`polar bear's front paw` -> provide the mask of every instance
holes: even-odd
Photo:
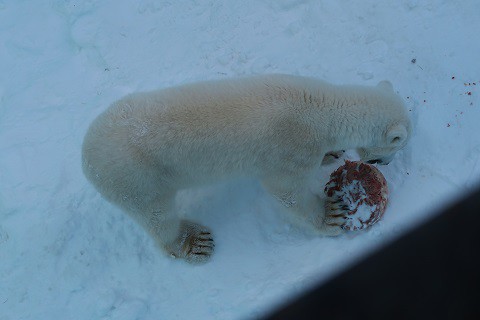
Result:
[[[341,235],[345,233],[345,231],[342,227],[335,224],[328,224],[326,221],[319,229],[320,234],[324,236],[337,236]]]
[[[327,199],[325,203],[325,217],[323,221],[323,225],[328,231],[328,233],[335,233],[332,235],[337,235],[345,232],[344,226],[348,218],[348,213],[349,209],[347,205],[345,205],[341,199],[337,199],[333,197]]]
[[[177,243],[177,252],[172,252],[173,257],[179,256],[191,263],[203,263],[209,260],[214,251],[214,242],[211,231],[208,228],[192,222],[184,220],[181,224],[180,229],[180,234]]]
[[[325,216],[321,222],[319,229],[322,234],[330,236],[334,236],[339,235],[345,233],[344,226],[346,222],[348,214],[348,206],[344,205],[341,200],[330,198],[326,200],[325,207]]]
[[[319,231],[322,235],[329,236],[337,236],[342,234],[345,233],[343,226],[345,222],[345,218],[334,215],[327,215],[322,222],[319,228],[318,227]]]

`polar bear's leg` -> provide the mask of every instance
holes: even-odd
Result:
[[[160,247],[173,257],[178,258],[182,258],[191,263],[197,263],[206,262],[213,253],[214,248],[214,244],[211,232],[208,228],[187,220],[180,219],[174,211],[173,206],[175,191],[161,196],[159,194],[139,216],[140,222],[144,225]]]
[[[280,178],[270,178],[262,181],[264,187],[286,207],[291,211],[302,218],[305,222],[314,227],[315,231],[323,235],[333,236],[345,233],[341,226],[344,222],[343,218],[334,216],[325,216],[325,210],[323,201],[316,195],[311,192],[307,187],[307,179],[286,177]]]

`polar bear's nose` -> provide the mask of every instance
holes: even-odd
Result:
[[[368,164],[375,164],[388,165],[390,161],[385,161],[381,159],[375,159],[367,161]]]

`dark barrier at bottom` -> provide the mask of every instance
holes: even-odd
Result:
[[[435,217],[326,283],[269,316],[265,319],[446,319],[480,319],[480,305],[478,296],[480,292],[480,188],[467,198],[457,203],[441,214]]]

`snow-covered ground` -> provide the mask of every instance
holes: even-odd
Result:
[[[62,0],[29,1],[0,0],[0,319],[231,319],[254,318],[291,296],[341,270],[372,249],[383,244],[428,217],[437,208],[476,185],[480,177],[480,40],[480,2],[476,0],[335,1],[293,0],[238,1]],[[354,232],[338,238],[316,238],[288,222],[278,204],[264,192],[257,181],[241,180],[181,193],[178,206],[186,216],[195,215],[197,220],[213,229],[217,246],[212,261],[198,267],[168,258],[156,249],[147,234],[124,214],[101,198],[81,173],[80,146],[89,123],[113,101],[128,93],[200,80],[273,72],[289,73],[322,78],[330,82],[374,85],[380,80],[389,79],[406,102],[416,129],[410,145],[388,166],[380,167],[390,186],[390,203],[383,220],[367,231]],[[318,179],[319,191],[340,162],[326,168]]]

